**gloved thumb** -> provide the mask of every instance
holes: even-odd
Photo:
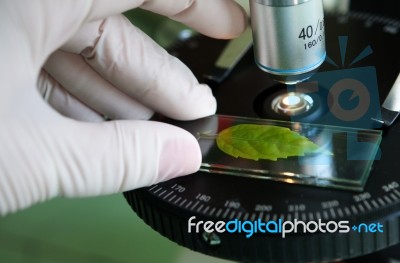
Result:
[[[0,140],[2,147],[0,154],[0,160],[7,160],[1,163],[2,176],[0,176],[0,215],[21,209],[56,196],[79,197],[114,193],[146,186],[178,176],[189,174],[198,170],[201,162],[201,152],[197,141],[191,134],[184,130],[167,124],[149,121],[113,121],[101,123],[85,123],[57,116],[58,122],[51,118],[42,121],[48,125],[28,124],[22,127],[21,122],[9,123],[9,129],[0,130]]]
[[[78,165],[80,169],[71,173],[66,171],[62,178],[62,195],[75,197],[80,196],[95,195],[113,193],[147,186],[176,177],[196,172],[200,168],[201,158],[201,152],[197,140],[188,132],[180,128],[168,124],[149,121],[114,121],[105,123],[79,123],[79,131],[75,132],[74,141],[67,142],[73,150],[69,153],[72,158],[64,159],[68,162],[72,161],[69,166]],[[82,177],[81,184],[71,184],[75,177]]]

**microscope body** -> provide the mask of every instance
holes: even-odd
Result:
[[[325,45],[324,20],[323,5],[322,0],[250,0],[250,9],[255,57],[255,62],[261,69],[269,74],[273,79],[286,84],[294,84],[310,77],[324,61],[326,56]]]

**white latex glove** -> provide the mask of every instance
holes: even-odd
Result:
[[[223,38],[235,37],[245,28],[246,18],[241,8],[231,0],[98,0],[94,1],[86,0],[0,0],[0,86],[0,216],[57,196],[79,197],[112,193],[146,186],[177,176],[193,173],[200,167],[201,155],[197,141],[190,134],[179,128],[157,122],[145,121],[156,111],[174,119],[186,120],[199,118],[215,113],[216,103],[208,86],[199,84],[186,66],[168,54],[138,29],[131,25],[120,13],[132,8],[139,7],[164,15],[184,23],[209,36]],[[104,116],[120,121],[103,122]]]

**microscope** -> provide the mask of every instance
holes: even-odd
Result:
[[[376,9],[363,10],[367,2],[353,1],[347,13],[323,12],[322,0],[250,0],[251,27],[239,38],[228,41],[214,40],[198,34],[171,47],[170,51],[190,67],[197,78],[210,84],[218,103],[217,115],[190,122],[170,122],[187,130],[197,137],[202,150],[203,162],[198,173],[144,188],[123,193],[131,208],[153,229],[176,243],[205,254],[237,262],[256,263],[262,262],[285,263],[328,262],[380,262],[389,263],[391,258],[400,258],[398,247],[400,243],[399,220],[400,198],[399,161],[398,163],[400,122],[394,122],[400,111],[400,67],[399,60],[400,18],[373,13]],[[222,129],[244,123],[285,126],[318,143],[332,154],[320,154],[269,161],[246,160],[221,154],[211,134],[218,134]],[[348,233],[298,232],[284,238],[276,234],[259,232],[248,238],[242,233],[199,231],[188,231],[189,221],[195,215],[195,222],[272,222],[301,220],[305,222],[330,222],[349,221]],[[384,225],[383,232],[360,230],[360,226]],[[355,121],[345,121],[358,114],[360,108],[366,111]],[[372,116],[377,118],[371,122],[382,123],[380,128],[369,126]],[[389,0],[395,15],[398,2]],[[381,109],[381,116],[375,116],[373,111]],[[346,124],[361,124],[358,128]],[[202,137],[200,132],[209,135]],[[354,145],[363,147],[348,147]]]

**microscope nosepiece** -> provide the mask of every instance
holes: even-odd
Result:
[[[256,64],[264,71],[268,73],[273,79],[286,84],[294,84],[308,78],[317,71],[319,66],[324,62],[326,56],[325,45],[324,17],[322,0],[250,0],[251,23],[252,23],[255,60]]]

